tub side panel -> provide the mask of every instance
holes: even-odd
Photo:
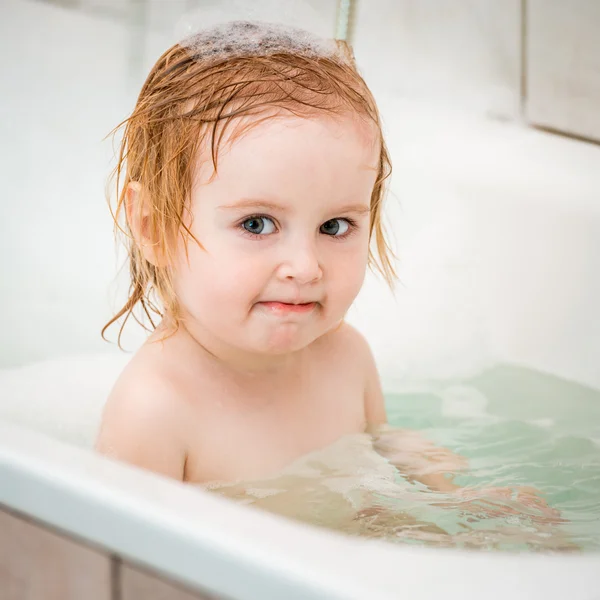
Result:
[[[145,600],[216,600],[224,597],[218,597],[208,593],[202,593],[191,591],[180,585],[173,582],[167,578],[163,578],[156,574],[146,571],[126,562],[122,562],[120,568],[120,586],[121,592],[120,596],[121,600],[138,600],[142,598]]]
[[[100,600],[111,600],[111,559],[109,555],[96,551],[4,510],[0,510],[0,591],[3,600]]]

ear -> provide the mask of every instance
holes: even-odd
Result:
[[[157,256],[158,244],[153,238],[150,226],[150,207],[147,196],[139,182],[132,181],[127,186],[125,197],[125,206],[127,221],[134,240],[146,260],[152,264],[158,266]]]

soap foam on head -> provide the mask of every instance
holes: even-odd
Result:
[[[333,40],[321,38],[305,30],[278,24],[265,23],[254,21],[234,21],[221,24],[207,30],[202,30],[183,40],[179,43],[190,50],[196,59],[206,61],[216,61],[231,57],[258,56],[267,56],[280,53],[290,53],[314,58],[321,57],[343,58]]]
[[[217,3],[204,4],[202,8],[185,14],[176,27],[177,38],[182,46],[189,48],[198,59],[214,61],[234,56],[269,55],[283,52],[297,54],[310,57],[329,57],[344,58],[332,37],[333,31],[328,22],[308,4],[301,0],[255,0],[251,2],[244,0],[221,0]]]

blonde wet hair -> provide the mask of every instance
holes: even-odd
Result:
[[[180,312],[169,267],[173,262],[180,236],[186,248],[190,239],[201,245],[189,229],[189,204],[193,179],[200,148],[208,149],[216,174],[219,149],[228,126],[235,125],[228,138],[230,143],[261,122],[283,114],[311,118],[327,115],[337,117],[354,116],[373,125],[379,145],[378,175],[371,196],[369,266],[380,273],[391,286],[395,278],[393,255],[382,224],[382,204],[385,194],[385,182],[391,173],[391,163],[383,135],[379,113],[374,97],[359,73],[350,47],[342,40],[331,40],[336,50],[319,55],[282,48],[275,53],[222,56],[208,60],[202,54],[202,48],[184,41],[169,48],[156,62],[144,83],[132,113],[108,135],[124,128],[116,166],[111,175],[116,191],[116,206],[112,213],[116,234],[124,234],[129,263],[130,283],[127,301],[103,327],[102,333],[124,316],[118,335],[119,347],[124,327],[131,316],[149,332],[156,328],[155,320],[167,317],[175,332],[180,322]],[[143,199],[134,210],[145,210],[148,238],[152,240],[153,251],[162,260],[149,262],[126,216],[127,190],[131,183],[141,186]],[[150,328],[133,311],[139,305],[150,324]]]

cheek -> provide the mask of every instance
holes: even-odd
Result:
[[[231,245],[225,247],[207,244],[206,250],[200,248],[195,244],[189,244],[189,266],[183,257],[178,269],[178,286],[183,297],[188,303],[191,299],[196,304],[206,305],[205,310],[215,312],[222,308],[242,304],[260,293],[265,280],[265,264],[258,256],[238,251]]]
[[[224,303],[242,305],[249,303],[261,293],[267,279],[267,270],[264,264],[257,256],[237,254],[235,256],[223,257],[213,264],[213,283],[214,293],[222,297]]]
[[[330,271],[331,275],[330,279],[333,288],[330,292],[345,302],[352,302],[362,286],[365,276],[368,258],[368,250],[361,244],[353,248],[349,248],[344,252],[337,252],[331,257]]]

